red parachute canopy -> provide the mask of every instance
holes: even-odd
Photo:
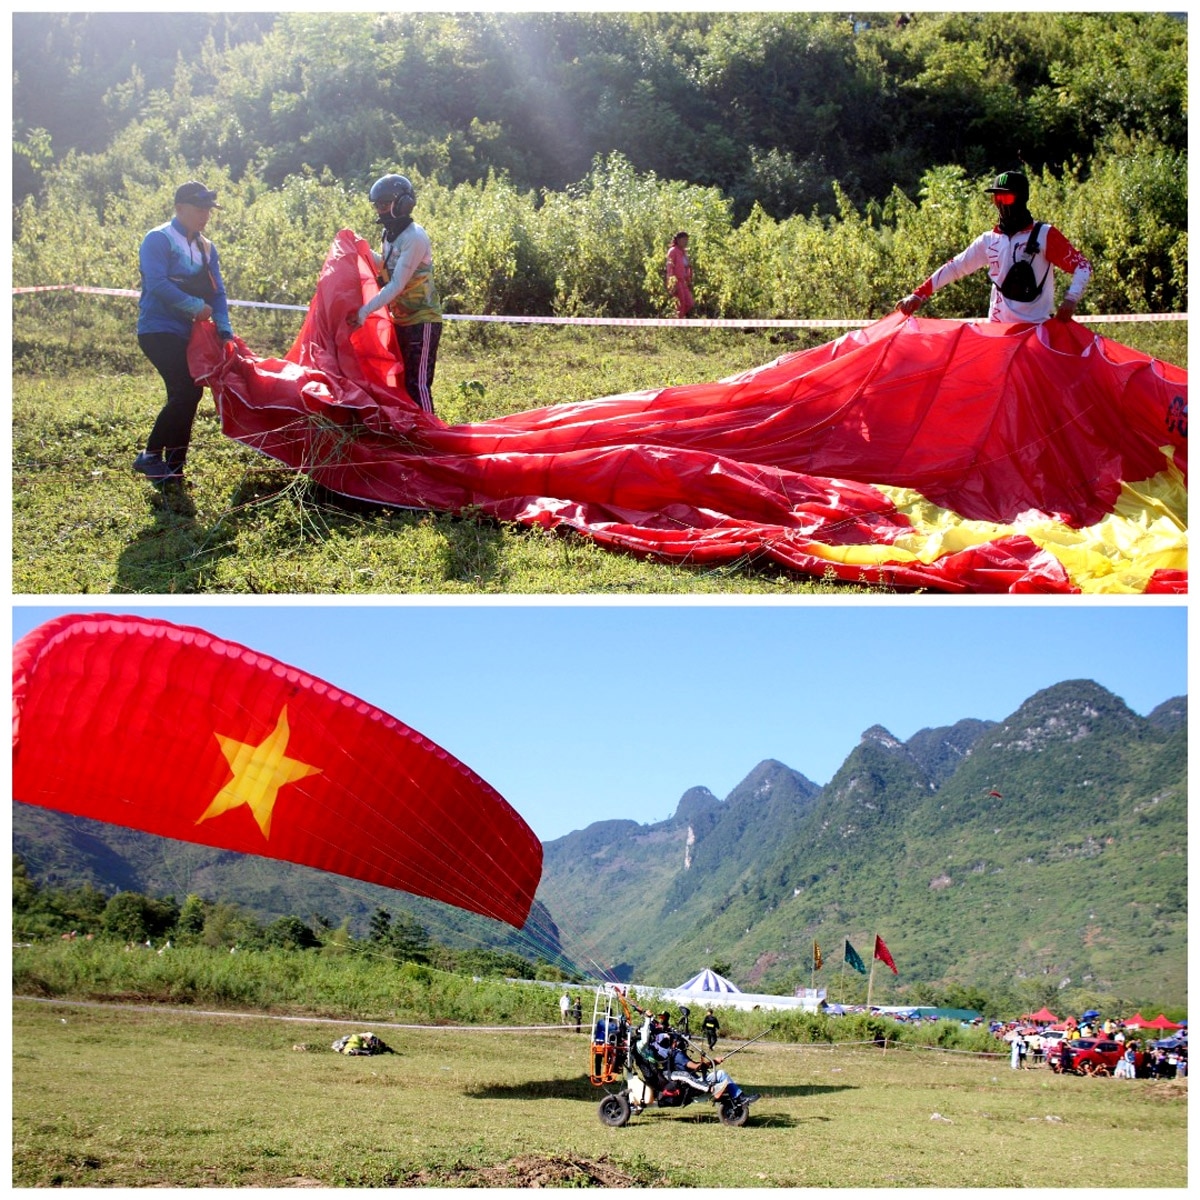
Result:
[[[432,898],[522,927],[541,876],[542,847],[534,833],[497,792],[449,753],[383,711],[299,669],[196,628],[136,616],[68,615],[46,622],[14,646],[13,681],[14,724],[13,797],[19,801],[187,841],[294,862]]]
[[[210,324],[198,322],[191,347],[191,370],[214,391],[224,431],[346,496],[396,506],[459,512],[470,507],[501,520],[572,528],[604,545],[662,559],[704,565],[760,556],[813,575],[958,592],[1186,591],[1186,373],[1067,321],[1036,326],[907,319],[897,313],[862,330],[725,380],[600,398],[450,428],[419,411],[399,386],[390,322],[378,313],[353,332],[344,320],[375,288],[367,244],[342,230],[332,248],[300,335],[284,360],[257,358],[237,341],[222,349]]]

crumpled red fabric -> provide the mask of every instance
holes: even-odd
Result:
[[[260,358],[239,341],[223,354],[213,330],[199,324],[190,350],[193,373],[213,390],[225,433],[306,474],[335,493],[392,506],[458,512],[470,507],[505,521],[569,527],[604,545],[668,561],[708,565],[761,556],[797,571],[905,588],[997,592],[1077,591],[1059,560],[1019,530],[1031,520],[1050,519],[1076,530],[1094,525],[1112,510],[1123,485],[1153,478],[1172,463],[1186,477],[1187,373],[1070,322],[1029,325],[970,324],[890,315],[872,325],[724,380],[644,391],[549,407],[467,425],[448,426],[420,411],[405,393],[389,320],[377,314],[352,332],[345,317],[376,289],[366,242],[343,230],[333,244],[301,331],[285,359]],[[992,540],[922,562],[886,549],[918,531],[881,486],[909,488],[962,521],[985,521],[1013,527]],[[1186,591],[1186,570],[1155,571],[1146,591]],[[881,547],[868,561],[843,561],[846,546]]]

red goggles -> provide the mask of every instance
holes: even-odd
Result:
[[[998,191],[992,193],[993,200],[996,204],[1003,205],[1008,205],[1014,203],[1016,198],[1015,193],[1010,191]]]

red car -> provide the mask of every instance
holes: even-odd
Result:
[[[1047,1054],[1047,1063],[1056,1072],[1069,1071],[1073,1073],[1106,1076],[1111,1074],[1124,1053],[1125,1048],[1123,1044],[1107,1039],[1085,1038],[1071,1042],[1063,1041],[1051,1047]],[[1069,1065],[1064,1068],[1062,1060],[1064,1045],[1069,1050]]]

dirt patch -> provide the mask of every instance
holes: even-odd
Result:
[[[763,975],[780,960],[780,954],[775,951],[766,951],[761,953],[747,974],[746,983],[748,988],[756,984]]]
[[[643,1185],[647,1182],[615,1166],[605,1157],[595,1160],[580,1158],[530,1154],[519,1156],[497,1166],[476,1168],[456,1167],[443,1172],[420,1171],[398,1181],[401,1186],[446,1186],[499,1188],[576,1187],[603,1187],[624,1188]]]
[[[1187,1079],[1177,1080],[1162,1080],[1152,1081],[1152,1086],[1145,1089],[1143,1095],[1147,1100],[1164,1102],[1169,1101],[1186,1100],[1188,1093]]]

